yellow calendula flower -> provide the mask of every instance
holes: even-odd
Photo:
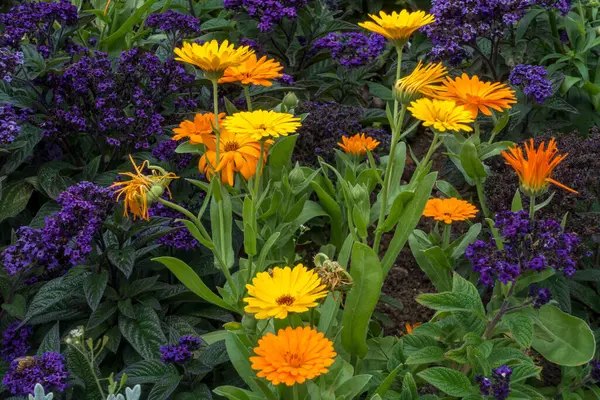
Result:
[[[225,71],[223,76],[218,83],[229,83],[238,82],[243,85],[256,85],[269,87],[272,86],[272,80],[282,77],[283,66],[278,62],[265,56],[259,59],[254,53],[239,65],[230,67]]]
[[[379,146],[380,142],[370,137],[368,137],[363,133],[361,134],[355,134],[349,138],[345,136],[342,137],[342,143],[337,143],[347,154],[358,155],[363,155]]]
[[[285,328],[279,330],[277,336],[269,332],[258,341],[258,347],[254,348],[255,356],[248,358],[252,363],[252,369],[259,371],[256,376],[265,378],[274,385],[285,384],[290,387],[297,383],[301,384],[320,375],[328,372],[328,367],[332,365],[337,354],[334,350],[333,342],[323,336],[325,335],[310,327]]]
[[[436,198],[428,200],[422,216],[435,218],[433,219],[449,224],[455,221],[463,221],[475,217],[478,211],[476,207],[467,201],[454,198],[445,199]]]
[[[438,92],[438,98],[444,100],[451,100],[464,107],[472,113],[472,117],[476,118],[480,110],[484,115],[491,116],[490,108],[500,112],[504,109],[509,109],[517,102],[514,91],[507,85],[500,83],[481,82],[477,76],[469,77],[466,73],[461,76],[453,79],[448,78]]]
[[[501,153],[506,161],[506,164],[511,166],[515,171],[519,178],[521,190],[529,196],[536,196],[546,193],[550,182],[551,183],[573,193],[579,193],[574,190],[551,178],[553,170],[566,158],[568,154],[558,155],[558,151],[555,139],[553,137],[546,147],[543,141],[536,150],[533,139],[525,144],[525,154],[519,146],[512,147],[508,150]]]
[[[220,44],[215,40],[200,45],[196,43],[184,43],[182,47],[173,49],[177,56],[175,60],[182,61],[196,66],[203,70],[209,79],[217,79],[221,77],[226,69],[233,66],[238,66],[255,52],[247,46],[242,46],[237,48],[226,40]]]
[[[414,32],[424,26],[432,23],[436,20],[433,15],[421,11],[413,12],[409,12],[403,9],[400,13],[394,12],[387,14],[381,10],[379,16],[368,14],[373,21],[359,23],[359,26],[371,31],[382,35],[397,45],[403,45]]]
[[[179,127],[173,129],[175,136],[172,137],[173,140],[178,140],[188,138],[191,144],[203,144],[207,141],[214,140],[213,129],[216,124],[214,113],[207,112],[209,113],[200,113],[196,114],[193,121],[185,120],[180,123]],[[226,115],[225,113],[219,113],[219,119],[218,123],[221,124]]]
[[[249,296],[243,299],[248,304],[244,310],[249,313],[254,313],[256,319],[267,319],[273,317],[280,319],[286,318],[289,312],[301,313],[306,311],[310,308],[317,306],[317,300],[327,296],[327,290],[316,272],[309,270],[301,264],[299,264],[292,269],[288,267],[282,268],[277,267],[272,270],[272,275],[267,272],[258,273],[251,283],[246,285]]]
[[[430,126],[438,132],[453,131],[465,131],[469,132],[473,130],[468,124],[474,121],[470,111],[452,101],[434,100],[427,98],[421,98],[411,103],[407,109],[412,113],[413,117],[422,121],[424,126]]]
[[[168,173],[161,168],[154,166],[150,166],[147,160],[138,167],[130,154],[130,159],[135,169],[135,173],[129,172],[122,172],[120,175],[132,178],[128,181],[116,182],[110,187],[116,188],[117,202],[124,196],[124,216],[128,216],[129,211],[133,214],[133,218],[138,217],[149,220],[148,207],[162,195],[166,189],[170,197],[170,192],[168,186],[171,180],[179,178],[173,173]],[[144,175],[143,170],[147,168],[153,173],[150,175]]]
[[[397,81],[394,87],[394,93],[397,99],[403,104],[407,104],[421,97],[433,97],[440,88],[439,84],[443,82],[448,70],[440,63],[434,64],[429,64],[424,67],[422,61],[419,61],[418,65],[411,74]]]
[[[286,136],[295,132],[301,125],[299,118],[287,113],[282,113],[273,111],[257,110],[258,111],[236,113],[226,118],[223,123],[223,127],[228,130],[237,134],[246,134],[251,136],[255,140],[260,140],[264,138],[276,138],[280,136]]]

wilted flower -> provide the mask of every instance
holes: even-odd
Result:
[[[328,291],[333,293],[337,291],[342,292],[342,293],[347,291],[352,287],[353,283],[352,278],[346,269],[341,266],[338,262],[329,259],[327,255],[320,253],[314,257],[315,270],[320,278],[322,283],[326,286]]]

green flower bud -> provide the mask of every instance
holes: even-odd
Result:
[[[288,110],[291,109],[295,108],[298,104],[298,99],[296,95],[292,92],[289,92],[284,98],[282,102],[282,103]]]
[[[304,183],[305,179],[304,173],[297,163],[296,165],[289,174],[289,179],[290,183],[292,186],[296,186],[301,184]]]

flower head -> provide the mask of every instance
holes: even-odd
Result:
[[[200,45],[196,43],[184,43],[183,46],[174,50],[177,56],[174,60],[182,61],[196,66],[203,70],[211,79],[220,78],[226,69],[230,67],[239,65],[254,53],[248,46],[242,46],[237,48],[226,40],[220,44],[215,40]]]
[[[342,137],[342,143],[338,143],[338,146],[342,148],[346,153],[356,155],[363,155],[379,146],[380,142],[370,137],[368,137],[363,133],[361,134],[355,134],[349,138],[345,136]]]
[[[256,319],[267,319],[273,317],[280,319],[286,318],[289,312],[304,312],[317,305],[316,300],[327,296],[326,284],[324,285],[316,272],[309,270],[301,264],[299,264],[292,269],[288,267],[282,268],[277,267],[273,269],[272,275],[267,272],[259,272],[251,283],[246,285],[250,297],[243,298],[248,305],[244,308],[247,313],[255,313]]]
[[[66,367],[64,358],[61,354],[54,352],[47,352],[40,356],[30,356],[18,358],[12,361],[3,378],[2,382],[5,387],[12,395],[19,396],[25,396],[29,394],[33,394],[35,385],[39,383],[43,386],[46,391],[55,391],[64,392],[68,385],[67,380],[69,374]]]
[[[424,26],[433,23],[435,19],[433,15],[421,11],[413,12],[403,10],[399,13],[395,12],[388,14],[382,11],[378,15],[380,16],[368,14],[373,21],[359,23],[359,26],[376,33],[383,35],[391,41],[396,41],[400,44],[404,44],[415,31]]]
[[[552,83],[548,78],[547,80],[548,71],[542,66],[519,64],[514,67],[509,77],[510,84],[522,87],[524,94],[531,98],[535,101],[540,104],[553,94]]]
[[[174,140],[179,140],[185,138],[189,138],[189,142],[192,144],[205,144],[207,140],[213,140],[214,136],[212,136],[213,130],[213,126],[215,126],[215,118],[213,113],[202,113],[195,114],[194,121],[186,120],[180,123],[179,127],[173,129],[173,131],[176,135],[171,138]],[[225,113],[219,113],[219,127],[222,123],[222,122],[226,115]]]
[[[455,221],[463,221],[475,217],[478,211],[475,206],[466,201],[455,198],[443,199],[436,198],[428,200],[428,201],[424,210],[423,215],[427,217],[433,217],[435,220],[450,224]]]
[[[180,337],[180,338],[177,344],[162,346],[159,349],[161,353],[161,360],[163,363],[182,364],[190,360],[193,356],[193,352],[198,350],[207,344],[199,337],[188,335]]]
[[[224,128],[236,134],[245,134],[250,135],[252,139],[258,141],[264,138],[284,136],[295,132],[301,125],[299,118],[287,113],[283,113],[272,111],[259,110],[251,112],[240,112],[227,117],[222,124]]]
[[[420,322],[418,322],[413,324],[407,323],[405,323],[406,334],[408,335],[413,334],[414,329],[423,324]]]
[[[130,154],[130,159],[135,169],[135,173],[127,172],[120,173],[120,175],[131,177],[130,181],[116,182],[110,187],[118,188],[116,191],[117,197],[117,201],[124,195],[124,215],[128,216],[128,211],[132,213],[134,218],[138,217],[148,220],[149,218],[148,209],[149,205],[163,194],[165,189],[169,190],[168,186],[171,180],[179,178],[173,173],[167,173],[162,168],[150,166],[147,159],[138,167]],[[145,175],[142,173],[145,168],[149,168],[152,172],[152,175]]]
[[[471,127],[467,125],[474,121],[470,112],[462,106],[456,105],[454,101],[433,100],[426,98],[421,98],[411,103],[410,107],[407,108],[415,118],[423,121],[423,126],[431,126],[436,130],[440,132],[444,132],[448,130],[455,131],[472,131]]]
[[[225,83],[238,82],[244,85],[257,85],[269,87],[272,86],[272,80],[282,77],[283,66],[278,62],[265,56],[259,59],[254,53],[239,65],[230,67],[225,71],[223,76],[218,83]]]
[[[471,112],[473,118],[477,117],[479,111],[488,116],[492,115],[490,108],[501,112],[505,109],[509,109],[517,102],[514,91],[507,85],[500,83],[481,82],[477,76],[469,77],[466,73],[461,76],[453,79],[448,78],[441,89],[439,89],[438,98],[445,100],[450,100],[455,101],[457,105],[461,105]]]
[[[397,81],[395,85],[395,93],[397,97],[402,103],[407,104],[423,96],[428,97],[434,97],[437,91],[442,88],[437,85],[442,83],[447,73],[447,69],[440,63],[434,64],[429,64],[424,67],[422,61],[419,61],[418,65],[411,74]]]
[[[553,137],[545,147],[545,143],[541,143],[537,150],[535,148],[533,138],[525,145],[525,154],[519,146],[512,147],[508,150],[501,153],[507,164],[511,166],[515,171],[519,178],[521,190],[525,193],[531,196],[536,196],[546,192],[550,182],[564,189],[574,193],[579,193],[574,190],[558,182],[551,178],[552,172],[567,156],[567,154],[559,155],[555,140]]]
[[[284,383],[288,386],[292,386],[297,383],[304,383],[307,379],[311,379],[328,372],[328,367],[334,363],[335,353],[332,342],[321,333],[310,327],[298,327],[294,329],[288,326],[285,330],[279,329],[277,336],[269,332],[258,341],[258,347],[254,348],[255,356],[250,357],[253,369],[258,371],[257,376],[265,378],[274,385]]]
[[[332,32],[315,42],[312,49],[316,51],[323,50],[329,50],[331,53],[331,58],[341,65],[345,66],[347,69],[360,67],[368,64],[372,62],[384,51],[386,44],[386,39],[381,35],[374,33],[368,35],[358,32],[345,32],[341,33]]]
[[[2,335],[2,347],[0,351],[0,356],[5,362],[9,363],[14,359],[25,355],[31,347],[30,341],[33,334],[33,328],[29,325],[24,325],[19,328],[21,324],[19,321],[15,321],[8,325],[8,326]]]

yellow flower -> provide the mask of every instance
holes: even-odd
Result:
[[[463,221],[475,217],[478,211],[475,206],[466,201],[455,198],[443,199],[436,198],[428,200],[422,216],[433,217],[435,220],[450,224],[454,221]]]
[[[316,300],[327,296],[326,286],[322,282],[317,273],[300,264],[291,269],[287,267],[283,268],[275,267],[271,275],[267,272],[258,273],[251,283],[246,285],[250,297],[244,298],[247,305],[244,310],[249,313],[255,313],[255,319],[267,319],[273,317],[280,319],[286,318],[289,312],[301,313],[317,305]]]
[[[558,151],[555,139],[552,138],[545,149],[545,142],[541,143],[536,151],[533,139],[530,139],[529,143],[525,143],[525,155],[520,147],[516,146],[511,148],[507,151],[501,153],[506,161],[506,164],[511,166],[518,175],[521,189],[529,196],[537,196],[546,192],[550,182],[564,189],[574,193],[579,193],[572,189],[551,178],[552,171],[566,158],[568,154],[558,155]]]
[[[458,105],[462,105],[471,112],[473,119],[477,117],[479,111],[488,116],[492,115],[490,108],[501,112],[505,109],[510,109],[513,104],[517,103],[514,91],[507,85],[500,83],[481,82],[477,76],[470,77],[464,73],[461,77],[457,77],[453,79],[448,78],[443,87],[439,89],[438,98],[445,100],[450,100],[455,101]]]
[[[363,155],[367,153],[367,150],[370,151],[374,150],[380,143],[380,142],[370,137],[366,137],[364,133],[360,134],[356,134],[349,138],[345,136],[342,137],[342,143],[337,143],[346,153],[356,155]]]
[[[465,131],[469,132],[473,129],[467,125],[474,121],[470,112],[462,106],[458,106],[455,102],[451,101],[433,100],[426,98],[421,98],[411,103],[410,107],[407,108],[415,118],[423,121],[423,126],[431,126],[436,130],[440,132],[444,132],[448,130],[455,131]]]
[[[287,113],[281,113],[273,111],[259,110],[251,112],[240,112],[227,117],[223,123],[223,127],[237,134],[246,134],[251,135],[254,140],[260,140],[263,138],[285,136],[296,131],[301,125],[299,118]]]
[[[359,23],[359,26],[382,35],[391,41],[396,42],[400,45],[404,44],[415,31],[426,25],[433,23],[435,20],[434,16],[421,11],[413,12],[402,10],[400,13],[394,12],[387,14],[381,10],[378,16],[369,14],[369,16],[374,22],[370,21]]]
[[[224,83],[239,82],[243,85],[259,85],[268,87],[272,86],[272,80],[282,77],[283,66],[280,63],[265,56],[257,60],[257,56],[253,53],[251,56],[239,65],[230,67],[225,71],[223,76],[219,81],[219,83]]]
[[[215,40],[200,45],[196,43],[184,43],[181,48],[175,48],[174,51],[177,56],[174,60],[182,61],[196,66],[205,72],[210,79],[220,78],[225,70],[230,67],[239,65],[255,52],[247,46],[236,48],[226,40],[220,44]]]
[[[214,140],[213,127],[215,124],[215,119],[214,114],[209,112],[210,113],[199,114],[201,113],[195,114],[194,121],[186,120],[182,121],[178,128],[174,128],[173,131],[176,135],[171,139],[178,140],[185,138],[189,138],[189,142],[192,144],[203,144],[207,140]],[[226,115],[225,113],[219,113],[219,124],[221,124]]]
[[[128,216],[128,210],[132,213],[134,219],[138,216],[143,219],[149,220],[148,209],[149,205],[163,194],[165,189],[170,193],[168,186],[171,180],[179,178],[173,173],[167,173],[162,168],[150,166],[147,160],[138,167],[130,154],[130,159],[135,169],[135,173],[127,172],[120,173],[120,175],[131,177],[131,180],[120,182],[116,182],[110,187],[119,188],[116,192],[118,202],[123,195],[124,197],[124,216]],[[152,170],[152,175],[145,175],[142,173],[145,168]]]
[[[216,139],[214,135],[210,135],[205,142],[207,150],[203,156],[199,159],[199,170],[206,175],[209,181],[215,172],[220,172],[221,176],[221,182],[228,185],[233,186],[235,181],[235,172],[239,172],[246,180],[255,175],[256,169],[259,160],[261,143],[254,140],[248,135],[238,134],[234,134],[224,129],[220,133],[219,162],[216,166]],[[265,144],[265,149],[268,149],[272,142],[268,140]],[[263,156],[263,163],[266,163],[267,150]]]
[[[435,85],[442,83],[448,70],[440,63],[436,64],[429,64],[423,68],[422,60],[418,64],[411,74],[397,81],[395,85],[395,94],[400,102],[407,104],[423,96],[428,97],[432,97],[436,95],[436,91],[440,90],[441,86]]]
[[[265,378],[274,385],[284,383],[288,386],[292,386],[297,383],[301,384],[320,375],[328,372],[328,367],[332,365],[337,354],[334,350],[332,341],[324,337],[324,334],[310,327],[285,328],[279,330],[277,336],[269,332],[258,341],[258,347],[254,348],[255,355],[249,358],[252,363],[252,369],[259,371],[256,376]]]

